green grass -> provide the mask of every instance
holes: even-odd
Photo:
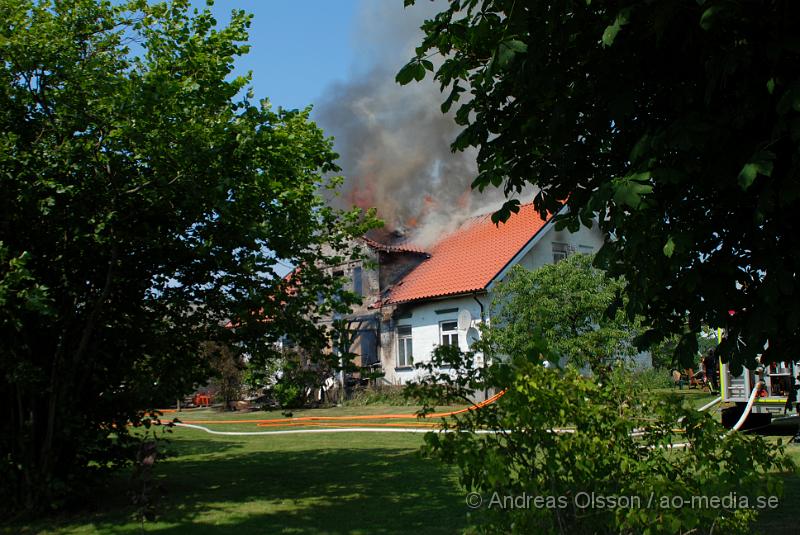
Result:
[[[218,534],[315,533],[328,534],[457,533],[466,528],[468,510],[464,504],[464,493],[458,486],[454,470],[418,455],[422,434],[376,433],[319,434],[237,437],[210,435],[198,430],[178,428],[171,434],[169,449],[175,455],[157,463],[156,478],[164,487],[164,496],[158,503],[158,519],[143,524],[146,533],[181,534]],[[139,533],[141,528],[126,493],[132,486],[123,474],[96,491],[94,500],[81,511],[0,530],[1,533],[60,534]],[[797,505],[800,501],[800,472],[784,475],[784,495],[779,509],[763,515],[754,527],[754,533],[781,534],[797,533]],[[294,411],[293,416],[341,416],[415,412],[413,407],[366,406]],[[208,409],[181,412],[182,420],[246,420],[284,417],[280,411],[222,414]],[[675,393],[697,408],[715,396],[694,390],[672,391],[666,389],[661,394]],[[207,425],[218,430],[264,431],[251,423]],[[786,451],[800,467],[800,445],[789,444]]]
[[[160,501],[157,521],[144,523],[144,532],[170,534],[204,534],[327,533],[331,534],[452,533],[460,531],[466,524],[466,508],[453,471],[418,455],[423,435],[400,433],[362,433],[237,437],[213,436],[198,430],[179,428],[172,434],[170,447],[176,456],[157,463],[157,479],[165,487],[165,497]],[[60,534],[139,533],[140,527],[126,494],[127,480],[118,478],[99,491],[92,509],[77,514],[17,528],[10,532]],[[183,419],[237,419],[280,418],[280,413],[219,414],[212,411],[193,411],[180,414]],[[401,411],[394,407],[365,407],[315,410],[314,415],[376,414],[390,412],[413,412],[413,408]],[[260,430],[251,424],[210,426],[226,430]],[[296,411],[294,416],[308,415],[308,411]]]
[[[798,533],[798,506],[800,506],[800,444],[788,444],[786,448],[787,454],[795,463],[797,470],[792,474],[785,474],[783,478],[783,492],[778,509],[762,514],[756,524],[757,533],[762,533],[772,535],[793,535]],[[771,443],[778,439],[770,438]],[[787,439],[783,438],[784,444]]]

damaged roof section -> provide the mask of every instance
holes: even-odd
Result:
[[[365,236],[362,239],[367,246],[379,251],[386,252],[413,253],[428,256],[429,258],[430,254],[421,248],[408,244],[403,244],[395,245],[380,243]]]
[[[496,225],[491,221],[491,213],[469,219],[458,229],[442,238],[429,251],[429,256],[392,287],[385,304],[399,303],[484,290],[503,270],[525,246],[529,244],[547,223],[534,209],[533,204],[526,204],[504,224]]]

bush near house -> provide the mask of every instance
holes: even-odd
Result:
[[[555,356],[555,362],[563,359],[579,367],[587,365],[595,372],[601,372],[617,361],[634,355],[638,352],[633,345],[633,340],[642,331],[639,322],[629,320],[619,308],[610,314],[609,310],[625,291],[626,283],[622,278],[610,278],[602,271],[592,266],[594,255],[575,254],[555,264],[547,264],[533,271],[516,265],[506,278],[494,288],[492,303],[492,328],[484,332],[493,353],[510,355],[526,355],[537,350],[537,341],[529,335],[535,329],[541,330]]]
[[[458,467],[461,483],[483,501],[472,519],[479,531],[490,533],[746,533],[757,511],[737,505],[718,507],[674,507],[675,503],[735,494],[753,506],[759,498],[780,494],[781,480],[770,472],[793,467],[781,445],[768,445],[763,439],[736,433],[723,437],[725,430],[709,415],[684,407],[677,397],[643,396],[630,374],[619,366],[602,379],[582,376],[576,368],[545,368],[538,357],[516,356],[506,361],[496,361],[485,370],[472,368],[472,355],[459,353],[452,348],[440,348],[428,368],[431,377],[411,387],[422,402],[444,396],[457,400],[477,387],[506,392],[498,401],[479,410],[461,414],[444,425],[451,432],[426,434],[426,452]],[[507,500],[527,496],[540,498],[550,505],[515,507]],[[456,373],[436,373],[436,366],[451,365]],[[489,434],[475,434],[480,430],[494,431]]]

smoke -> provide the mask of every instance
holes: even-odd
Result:
[[[342,194],[332,202],[341,206],[376,207],[388,230],[403,233],[408,241],[427,248],[442,235],[455,229],[468,217],[496,209],[504,201],[501,191],[492,189],[481,193],[471,191],[470,184],[477,174],[476,151],[452,153],[450,147],[459,130],[451,115],[441,114],[440,107],[443,98],[438,85],[428,76],[423,82],[400,86],[394,80],[396,73],[412,56],[422,39],[421,23],[442,9],[442,2],[423,2],[404,10],[401,2],[378,2],[362,0],[354,44],[361,53],[359,60],[362,67],[354,70],[347,81],[336,83],[326,89],[315,114],[317,122],[335,138],[335,145],[346,180]]]

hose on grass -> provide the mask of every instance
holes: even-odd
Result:
[[[278,435],[325,433],[373,432],[416,433],[427,433],[431,432],[442,433],[454,432],[453,430],[447,429],[438,429],[403,427],[389,427],[385,428],[367,427],[343,427],[311,429],[296,429],[265,431],[220,431],[212,430],[206,427],[198,425],[181,423],[174,423],[174,426],[190,428],[201,430],[214,435],[239,436]],[[476,430],[471,432],[477,434],[493,434],[503,432],[495,430]]]
[[[254,424],[265,427],[271,424],[278,425],[293,425],[300,422],[354,421],[375,420],[408,419],[417,419],[416,414],[380,414],[374,415],[334,416],[311,416],[291,418],[261,419],[233,420],[187,420],[182,423],[193,424]],[[505,394],[506,390],[503,390],[485,400],[468,407],[453,411],[426,414],[423,418],[444,418],[480,409],[493,403]]]
[[[352,421],[405,419],[418,418],[414,414],[383,414],[378,415],[334,416],[239,420],[188,420],[184,422],[174,422],[175,426],[201,430],[213,435],[236,436],[250,436],[329,433],[365,432],[444,433],[453,432],[453,430],[438,428],[438,423],[428,422],[383,423],[371,422],[360,424]],[[259,427],[302,427],[306,429],[284,429],[268,431],[217,431],[198,424],[245,424],[254,423]],[[429,418],[443,418],[480,409],[496,401],[506,393],[505,389],[483,401],[462,409],[447,412],[433,413],[423,416]],[[761,386],[759,382],[753,390],[747,405],[741,417],[734,427],[720,438],[723,438],[740,429],[749,414]],[[664,445],[668,449],[679,449],[691,447],[689,442]],[[573,433],[577,430],[570,428],[555,428],[549,431],[556,434]],[[721,397],[718,397],[697,410],[702,412],[722,401]],[[508,430],[473,430],[477,434],[493,434],[509,432]],[[631,436],[640,436],[645,433],[642,429],[632,431]],[[676,433],[686,432],[682,429],[674,429]],[[315,430],[306,427],[317,427]]]

